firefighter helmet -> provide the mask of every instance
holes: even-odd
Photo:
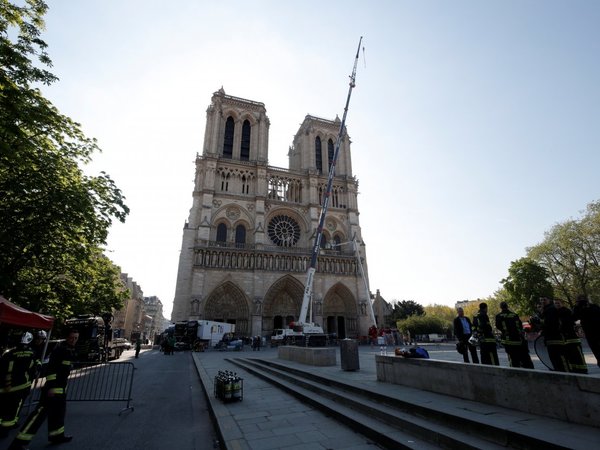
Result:
[[[22,335],[21,340],[21,344],[26,344],[26,345],[31,343],[33,339],[33,335],[29,332],[26,332]]]
[[[473,346],[478,346],[480,341],[479,342],[479,337],[477,334],[474,334],[469,338],[468,342]]]

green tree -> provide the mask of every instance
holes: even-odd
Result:
[[[501,281],[510,299],[510,304],[515,305],[519,314],[533,314],[536,310],[536,305],[540,297],[553,297],[553,291],[552,285],[549,280],[550,276],[547,270],[531,258],[522,258],[511,263],[508,272],[508,277]]]
[[[431,304],[433,305],[428,305],[424,307],[424,314],[428,316],[438,317],[443,320],[451,323],[457,315],[456,309],[452,307],[445,305]]]
[[[600,298],[600,200],[589,204],[580,219],[572,219],[556,224],[546,233],[542,242],[528,249],[528,256],[547,270],[555,295],[562,298],[572,306],[577,295],[584,293],[591,298]]]
[[[410,334],[413,338],[417,335],[430,334],[435,333],[447,335],[450,329],[449,324],[439,317],[424,315],[413,315],[409,317],[398,321],[396,323],[397,328],[404,333],[410,332]]]
[[[393,323],[399,320],[415,315],[421,315],[425,314],[423,306],[416,302],[411,300],[405,300],[401,301],[397,301],[393,302],[393,309],[389,319],[390,322]]]
[[[80,310],[81,303],[95,290],[103,291],[93,283],[101,283],[113,270],[100,255],[113,219],[123,222],[129,212],[121,192],[107,174],[86,176],[80,167],[89,162],[93,153],[99,150],[95,140],[85,136],[79,124],[59,112],[42,94],[37,86],[51,84],[58,79],[46,69],[52,66],[46,51],[46,44],[40,37],[47,5],[41,0],[29,0],[22,6],[0,0],[0,256],[0,292],[22,306],[61,316],[67,311]],[[114,302],[113,294],[106,296],[107,307]]]

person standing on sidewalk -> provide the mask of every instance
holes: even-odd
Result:
[[[139,356],[141,349],[141,340],[139,337],[136,341],[135,348],[135,358],[137,359]]]
[[[549,357],[553,367],[554,371],[564,372],[568,372],[569,369],[564,350],[565,344],[560,328],[560,320],[558,312],[552,299],[545,297],[541,297],[539,306],[541,311],[542,327],[542,334],[544,337],[544,342],[547,348]]]
[[[564,348],[565,356],[568,366],[569,372],[587,374],[588,372],[587,364],[584,357],[581,345],[581,340],[575,330],[575,320],[572,311],[564,305],[561,299],[555,299],[554,302],[557,309],[560,322],[560,330],[564,340]]]
[[[22,450],[26,449],[45,419],[48,418],[48,438],[51,444],[58,444],[72,441],[72,436],[65,435],[64,424],[66,409],[66,391],[68,378],[75,355],[74,349],[79,337],[78,330],[70,330],[65,341],[55,349],[50,356],[46,378],[46,382],[42,390],[40,401],[37,407],[29,416],[18,434],[7,450]]]
[[[524,336],[523,325],[518,315],[509,310],[507,302],[500,302],[501,312],[495,316],[495,326],[502,333],[501,342],[505,349],[508,356],[510,366],[532,369],[535,368],[529,354],[528,345],[527,341]]]
[[[453,320],[454,334],[459,342],[458,343],[458,348],[460,348],[465,363],[469,363],[469,353],[471,354],[472,362],[478,364],[479,362],[476,346],[472,345],[469,341],[472,335],[472,331],[473,327],[470,319],[464,316],[464,311],[462,307],[458,307],[457,310],[457,317]]]
[[[0,360],[0,436],[6,436],[12,428],[16,428],[20,410],[31,389],[31,385],[37,369],[37,363],[35,355],[30,345],[33,340],[33,335],[29,332],[25,332],[21,337],[20,343],[14,348],[4,353]]]
[[[481,303],[479,306],[479,312],[474,316],[473,325],[473,330],[478,334],[480,341],[481,363],[489,365],[499,365],[499,361],[497,351],[497,343],[488,315],[488,307],[486,303]]]
[[[598,365],[600,368],[600,306],[589,303],[587,295],[582,294],[577,297],[577,302],[574,311],[574,320],[579,320],[588,344],[594,355]]]

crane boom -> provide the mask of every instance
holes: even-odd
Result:
[[[308,269],[301,310],[298,323],[303,326],[306,322],[308,310],[312,295],[312,290],[316,268],[323,230],[325,218],[327,211],[332,190],[333,180],[335,173],[335,168],[342,139],[344,134],[345,124],[349,106],[352,91],[355,86],[356,72],[362,39],[361,35],[359,42],[352,72],[350,79],[348,94],[340,127],[335,146],[334,153],[329,172],[326,192],[323,200],[316,234],[311,256],[310,265]]]

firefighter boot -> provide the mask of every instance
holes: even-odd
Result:
[[[54,445],[70,442],[73,438],[73,436],[65,435],[58,435],[60,436],[55,436],[49,439],[50,443]]]

